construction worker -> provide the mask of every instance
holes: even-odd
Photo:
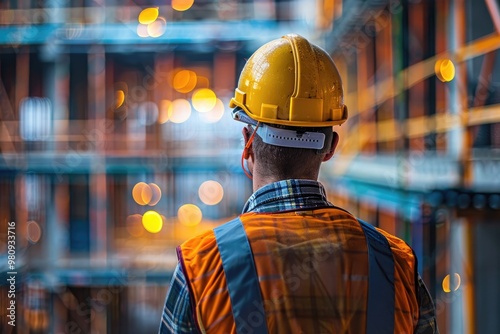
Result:
[[[398,333],[438,333],[433,302],[417,271],[417,260],[412,250],[404,241],[357,219],[348,212],[335,206],[327,200],[323,186],[317,181],[320,165],[333,156],[339,137],[331,128],[346,121],[348,113],[343,101],[343,88],[337,68],[327,52],[300,36],[291,34],[263,45],[248,60],[241,73],[238,86],[230,103],[234,119],[246,123],[242,133],[246,144],[242,154],[242,167],[252,179],[254,191],[238,218],[185,242],[176,249],[179,263],[174,273],[166,300],[159,333]]]

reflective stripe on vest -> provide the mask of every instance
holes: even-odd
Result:
[[[215,236],[227,282],[227,286],[231,302],[232,311],[236,327],[237,333],[260,333],[264,334],[268,333],[265,312],[258,279],[253,257],[248,239],[240,218],[236,218],[228,223],[222,225],[214,229]]]
[[[215,228],[214,232],[227,281],[227,285],[230,298],[233,316],[235,320],[237,333],[247,333],[250,325],[253,333],[268,333],[260,287],[253,257],[245,230],[240,219],[236,218],[230,222]],[[369,281],[367,311],[367,334],[394,333],[395,292],[394,277],[394,259],[387,239],[371,225],[359,220],[367,241],[369,268]]]
[[[394,262],[393,255],[388,242],[386,238],[371,225],[358,219],[366,237],[368,247],[369,267],[368,308],[367,306],[367,334],[376,333],[394,333],[395,292],[394,277]]]

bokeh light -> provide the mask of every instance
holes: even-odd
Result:
[[[216,181],[209,180],[202,183],[199,188],[198,193],[200,200],[204,203],[208,205],[215,205],[219,203],[223,198],[224,192],[222,185]]]
[[[188,226],[195,226],[199,224],[202,220],[202,212],[199,207],[193,204],[183,204],[178,210],[178,219],[181,224]]]
[[[162,219],[163,224],[166,224],[167,220],[167,219],[164,215],[160,215]]]
[[[152,192],[149,186],[149,185],[144,182],[139,182],[133,187],[132,194],[133,198],[136,203],[143,206],[148,204],[152,197]]]
[[[137,109],[137,117],[140,124],[145,126],[154,124],[157,121],[159,112],[158,107],[154,102],[150,101],[146,101],[138,104]]]
[[[209,111],[204,113],[200,113],[200,120],[206,123],[215,123],[219,121],[223,116],[225,111],[224,103],[218,98],[217,97],[215,106]]]
[[[159,124],[163,124],[167,122],[169,119],[168,111],[172,104],[172,101],[165,99],[160,101],[159,113],[158,118],[158,122]]]
[[[461,278],[459,274],[454,272],[453,277],[453,283],[449,274],[445,276],[442,282],[442,287],[444,292],[449,293],[449,292],[458,290],[461,284]]]
[[[149,206],[153,206],[157,204],[160,200],[162,195],[160,187],[157,184],[153,183],[149,183],[149,188],[151,189],[152,195],[152,196],[149,202],[148,203]]]
[[[147,25],[144,25],[139,23],[137,26],[137,35],[140,37],[144,38],[149,37]]]
[[[153,196],[153,194],[152,190],[149,185],[146,184],[146,185],[142,187],[141,192],[141,198],[143,203],[145,203],[142,205],[148,205],[151,200]]]
[[[196,86],[197,82],[197,76],[195,72],[188,70],[181,70],[176,72],[173,78],[173,80],[172,85],[175,90],[181,93],[188,93],[192,91]]]
[[[138,22],[144,25],[147,25],[153,22],[158,18],[159,12],[159,8],[157,7],[153,7],[149,8],[146,8],[141,11],[138,17]]]
[[[67,290],[63,292],[65,293],[59,294],[61,296],[61,300],[64,306],[69,310],[76,310],[76,309],[78,305],[78,301],[74,295],[68,290]]]
[[[30,328],[30,332],[46,332],[49,322],[49,317],[47,311],[45,310],[32,309],[26,308],[23,313],[24,313],[24,319]]]
[[[455,75],[455,66],[453,62],[451,60],[447,59],[439,59],[435,64],[435,72],[439,80],[443,82],[448,82],[454,79]]]
[[[125,100],[125,94],[123,90],[117,90],[115,94],[115,108],[117,109],[122,106]]]
[[[142,216],[139,214],[132,214],[134,215],[129,215],[126,219],[126,229],[129,234],[135,237],[139,237],[143,235],[144,229],[142,225]]]
[[[172,0],[171,5],[174,10],[181,11],[185,11],[191,8],[194,3],[194,0]]]
[[[32,220],[27,222],[27,237],[29,242],[33,244],[37,243],[40,240],[42,233],[40,225],[36,222],[36,221]]]
[[[152,211],[147,211],[142,217],[142,223],[144,227],[148,232],[153,233],[157,233],[161,231],[163,224],[163,220],[161,216],[155,211],[150,210]]]
[[[210,87],[210,83],[208,78],[207,77],[198,75],[197,78],[197,87],[200,88],[208,88]]]
[[[188,120],[191,114],[191,106],[189,102],[187,100],[183,99],[177,99],[172,102],[172,103],[169,108],[168,113],[168,117],[171,122],[176,123],[182,123]]]
[[[147,32],[150,37],[156,38],[161,36],[165,33],[166,29],[166,20],[162,17],[157,17],[159,18],[155,21],[147,25]]]
[[[193,108],[200,112],[207,112],[211,110],[215,107],[217,98],[215,92],[208,88],[197,89],[193,94],[192,99]]]

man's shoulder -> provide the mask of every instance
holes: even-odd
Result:
[[[395,262],[397,262],[401,268],[408,268],[408,273],[413,273],[416,268],[415,268],[417,260],[412,248],[402,239],[388,232],[378,228],[376,229],[387,239],[393,255]]]
[[[183,242],[178,248],[182,253],[184,257],[196,254],[205,251],[209,248],[215,246],[216,242],[215,243],[215,238],[212,228],[206,231],[192,237]]]
[[[378,228],[376,228],[378,232],[379,232],[388,240],[389,244],[392,249],[397,249],[408,252],[412,252],[411,247],[402,239],[382,229]]]
[[[202,246],[209,245],[207,246],[213,245],[216,241],[215,242],[215,237],[214,228],[211,228],[194,236],[189,239],[188,239],[181,244],[180,247],[184,249],[189,248],[195,248],[193,247],[200,248],[201,245]],[[232,222],[237,218],[230,220],[218,226],[218,227],[222,227]]]

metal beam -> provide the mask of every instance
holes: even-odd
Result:
[[[498,4],[496,0],[485,0],[487,6],[491,16],[493,23],[498,34],[500,34],[500,10]]]

